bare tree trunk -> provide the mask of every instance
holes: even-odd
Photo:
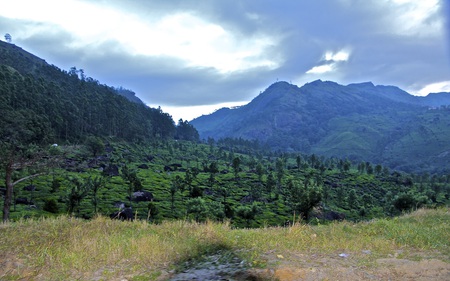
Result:
[[[3,222],[7,222],[9,221],[11,205],[12,204],[13,192],[14,186],[18,183],[28,179],[36,177],[44,174],[45,173],[40,173],[24,177],[14,182],[12,180],[12,174],[14,170],[13,165],[14,161],[10,161],[6,166],[5,173],[6,173],[5,178],[6,189],[4,202],[3,215]]]
[[[13,167],[12,166],[13,162],[9,161],[6,166],[5,173],[6,173],[5,178],[6,189],[4,201],[3,214],[3,222],[5,222],[9,221],[10,211],[12,198],[13,188],[14,186],[12,180]]]

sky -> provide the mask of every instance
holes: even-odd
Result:
[[[450,21],[446,18],[450,13],[450,0],[276,0],[100,0],[96,1],[70,0],[0,0],[0,34],[11,34],[12,43],[67,71],[74,66],[101,83],[134,91],[139,98],[151,107],[158,107],[170,114],[176,122],[181,118],[188,121],[203,114],[208,114],[222,107],[232,107],[246,104],[276,81],[286,81],[299,86],[318,79],[346,84],[370,81],[378,85],[395,85],[415,95],[425,95],[431,92],[450,91]]]

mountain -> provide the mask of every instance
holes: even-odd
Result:
[[[158,138],[173,138],[178,131],[170,115],[158,109],[147,107],[131,91],[121,88],[117,89],[109,86],[100,84],[97,80],[85,76],[83,70],[78,70],[74,67],[67,72],[47,63],[42,59],[14,45],[0,41],[0,113],[0,142],[30,144],[63,142],[78,143],[88,136],[105,137],[114,137],[128,141],[143,141]]]
[[[46,61],[32,54],[13,44],[7,43],[0,41],[0,64],[7,65],[18,71],[22,75],[30,74],[36,77],[44,78],[48,81],[52,81],[56,82],[52,72],[42,71],[49,66]],[[145,104],[131,91],[120,87],[116,89],[116,93],[124,97],[133,102],[140,104]],[[75,76],[79,76],[83,80],[99,82],[90,77],[85,77],[83,69],[78,70],[74,67],[72,67],[68,74]],[[56,68],[58,67],[54,66],[52,67]]]
[[[430,94],[426,97],[413,96],[397,87],[391,86],[376,86],[369,82],[344,86],[334,82],[317,80],[300,87],[284,82],[275,82],[248,104],[235,109],[220,109],[212,114],[194,119],[190,123],[196,127],[203,139],[210,138],[218,139],[229,137],[256,140],[276,150],[317,154],[329,157],[347,158],[354,161],[368,161],[389,166],[396,169],[411,171],[442,171],[450,160],[450,93]]]

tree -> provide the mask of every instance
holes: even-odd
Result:
[[[274,177],[272,173],[269,173],[266,180],[266,190],[269,194],[272,193],[273,190],[276,185],[276,182]]]
[[[413,195],[414,194],[408,193],[402,193],[395,197],[393,204],[396,209],[400,211],[405,211],[413,209],[416,205],[416,200]]]
[[[130,207],[132,206],[132,202],[133,192],[137,191],[142,189],[142,184],[140,179],[137,175],[137,171],[134,169],[130,169],[126,164],[122,169],[120,175],[124,181],[128,182],[128,195],[129,197]]]
[[[172,180],[171,187],[170,186],[171,202],[171,207],[173,213],[174,209],[175,195],[178,190],[182,190],[183,186],[183,182],[182,178],[178,175],[176,175],[174,180]]]
[[[238,175],[240,168],[241,161],[239,157],[235,157],[232,162],[232,166],[234,171],[235,178],[236,180],[238,179]]]
[[[258,176],[258,180],[262,185],[262,178],[264,174],[264,169],[261,163],[258,163],[256,166],[256,173]]]
[[[176,128],[175,139],[191,141],[197,142],[200,140],[198,131],[197,131],[193,125],[189,124],[189,122],[187,121],[183,121],[183,119],[180,119]]]
[[[187,213],[193,215],[196,222],[200,222],[206,220],[206,219],[208,215],[208,208],[204,199],[200,198],[192,198],[194,199],[190,199],[187,203]]]
[[[152,200],[151,202],[149,202],[147,206],[148,210],[147,220],[154,220],[159,213],[159,210],[156,205]]]
[[[302,164],[302,157],[299,155],[297,155],[296,159],[297,167],[298,171],[300,171]]]
[[[6,42],[11,43],[12,39],[12,36],[8,33],[7,32],[4,36],[4,37],[6,41]]]
[[[283,178],[285,172],[284,170],[284,166],[282,160],[283,159],[278,158],[276,162],[276,172],[277,182],[278,190],[282,189],[281,188],[281,182]]]
[[[10,211],[13,195],[15,185],[21,182],[44,174],[43,170],[46,168],[46,162],[50,163],[51,158],[44,158],[46,155],[45,151],[40,147],[33,145],[15,145],[11,143],[1,142],[0,140],[0,164],[4,173],[4,180],[6,189],[4,198],[3,215],[3,222],[9,221],[10,215]],[[13,179],[13,173],[18,170],[30,171],[30,167],[34,167],[36,172],[29,174],[18,179]]]
[[[4,222],[8,221],[10,216],[10,209],[12,201],[14,186],[20,182],[43,174],[49,166],[56,164],[57,155],[51,156],[43,144],[47,143],[52,136],[50,125],[47,119],[40,115],[34,113],[30,110],[18,109],[14,111],[3,111],[3,108],[0,115],[0,163],[1,173],[4,177],[5,185],[6,189],[4,198],[3,217]],[[20,178],[14,178],[14,172],[20,170],[24,176]]]
[[[250,227],[250,221],[254,219],[260,210],[258,205],[255,203],[253,203],[253,204],[249,206],[243,205],[239,206],[236,211],[237,215],[246,221],[246,226],[249,227]]]
[[[100,177],[89,178],[87,179],[88,183],[88,184],[91,188],[93,195],[92,202],[94,206],[94,213],[97,214],[98,198],[98,192],[105,184],[105,180],[103,177],[99,176]]]
[[[80,213],[80,206],[81,202],[87,195],[91,189],[92,185],[91,187],[92,182],[87,181],[83,181],[83,180],[77,177],[75,177],[70,179],[71,185],[71,187],[67,196],[67,201],[68,213],[71,214],[76,211],[77,215],[78,214]]]
[[[89,151],[92,153],[93,157],[97,157],[98,154],[103,152],[105,148],[105,146],[103,142],[99,137],[91,136],[87,138],[85,144]]]
[[[381,175],[381,174],[383,167],[379,164],[378,163],[375,167],[375,172],[377,176]]]
[[[288,181],[286,197],[288,204],[291,208],[291,210],[295,212],[300,215],[303,219],[308,220],[310,211],[316,206],[320,203],[322,196],[321,188],[316,184],[310,180],[305,181],[303,186],[301,186],[296,183],[292,179]]]

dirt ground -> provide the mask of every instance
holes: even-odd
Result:
[[[355,266],[349,266],[333,265],[318,267],[310,267],[302,268],[286,266],[281,266],[274,270],[268,272],[273,279],[283,281],[306,280],[332,280],[334,281],[341,280],[409,280],[413,281],[422,280],[439,280],[446,281],[450,280],[450,264],[435,259],[431,260],[415,261],[393,258],[395,259],[381,259],[376,261],[381,265],[371,269]]]
[[[416,260],[394,257],[376,259],[366,265],[362,264],[360,259],[355,259],[350,255],[340,254],[334,255],[324,255],[310,256],[300,255],[294,256],[288,259],[280,258],[278,264],[275,268],[255,271],[255,275],[264,280],[264,276],[270,280],[289,281],[306,280],[304,281],[327,280],[334,281],[371,280],[428,281],[434,280],[441,281],[450,281],[450,263],[435,258]]]

